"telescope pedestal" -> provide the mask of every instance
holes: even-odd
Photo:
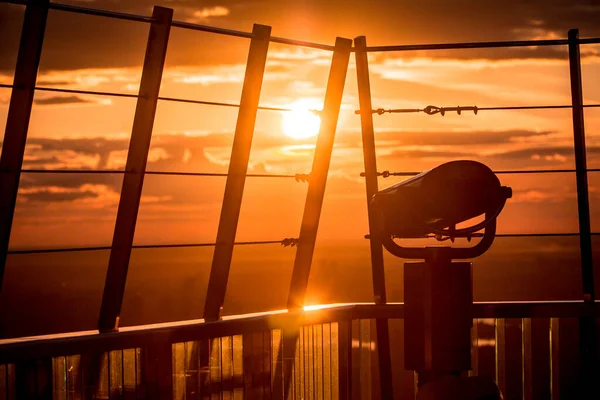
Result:
[[[417,399],[485,399],[501,398],[497,387],[491,378],[480,377],[460,378],[461,372],[471,369],[471,347],[472,309],[473,298],[472,291],[472,264],[468,262],[452,262],[449,248],[429,248],[427,253],[431,255],[425,262],[405,263],[404,271],[405,321],[405,369],[417,371],[419,392]]]
[[[471,358],[472,297],[472,264],[468,262],[452,262],[446,253],[445,248],[440,248],[433,251],[434,256],[423,262],[405,263],[404,268],[405,334],[405,368],[419,372],[423,377],[444,374],[459,375],[461,371],[469,370]]]

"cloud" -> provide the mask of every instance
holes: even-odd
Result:
[[[549,135],[555,133],[550,131],[513,130],[480,131],[466,130],[464,131],[385,131],[376,134],[376,142],[378,147],[385,147],[403,145],[438,146],[484,145],[507,144],[516,142],[520,142],[526,139],[530,140],[543,138],[547,139]]]
[[[194,18],[203,19],[207,19],[213,17],[222,17],[230,15],[230,11],[228,8],[221,6],[214,6],[212,7],[205,7],[201,9],[196,11],[192,14]]]
[[[83,185],[76,188],[71,188],[56,186],[41,186],[30,188],[19,188],[19,196],[21,197],[21,201],[48,202],[57,202],[72,201],[82,199],[98,197],[102,193],[106,193],[108,188],[106,186],[98,185]]]
[[[83,104],[96,103],[94,101],[74,95],[69,96],[55,96],[35,99],[34,104],[42,106],[63,105],[74,105]]]

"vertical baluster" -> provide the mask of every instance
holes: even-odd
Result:
[[[548,399],[551,397],[550,390],[550,381],[551,377],[550,362],[550,320],[546,318],[531,318],[531,398],[536,399]]]
[[[309,399],[314,399],[315,391],[314,379],[315,375],[314,360],[314,350],[313,333],[312,326],[305,326],[305,336],[306,358],[306,363],[305,365],[307,380],[306,379],[307,397]]]
[[[473,325],[471,331],[471,369],[469,372],[469,376],[478,376],[479,372],[479,345],[478,328],[479,320],[474,318]]]
[[[351,374],[352,364],[352,328],[351,321],[340,321],[338,324],[338,359],[339,399],[344,400],[348,400],[351,398],[352,384],[352,378]]]
[[[331,400],[332,396],[332,366],[331,360],[332,354],[331,331],[331,327],[332,323],[327,323],[322,325],[322,340],[323,368],[323,396],[324,400]]]
[[[144,378],[148,399],[157,399],[172,398],[173,394],[173,345],[169,342],[169,338],[167,334],[157,334],[153,341],[145,348],[144,373]]]
[[[137,365],[136,360],[136,348],[126,349],[122,351],[123,359],[122,369],[123,371],[123,396],[125,400],[136,400],[137,396],[136,377],[137,374],[136,369]]]
[[[298,348],[298,361],[297,376],[298,380],[297,391],[297,397],[301,399],[306,398],[306,378],[307,374],[306,369],[306,354],[305,333],[306,327],[301,327],[300,330]]]
[[[272,343],[271,330],[263,332],[263,343],[261,356],[263,365],[262,383],[263,389],[263,399],[267,400],[271,400],[271,388],[272,390],[271,382],[272,368],[271,361]]]
[[[243,400],[244,392],[244,373],[243,362],[242,339],[242,335],[236,335],[232,337],[233,347],[233,383],[234,387],[233,392],[233,396],[234,400]]]
[[[560,351],[559,342],[559,318],[551,318],[550,323],[550,343],[549,347],[550,355],[550,376],[551,400],[560,400],[560,368],[559,349]]]
[[[15,400],[16,398],[16,385],[15,368],[15,364],[7,364],[6,368],[7,384],[7,396],[8,400]]]
[[[184,342],[185,364],[185,400],[200,400],[199,365],[198,342],[194,341]]]
[[[39,398],[48,399],[53,397],[53,358],[44,358],[31,361],[20,362],[15,365],[16,389],[16,398],[20,400],[23,399],[35,399]]]
[[[559,318],[560,329],[559,364],[560,393],[561,397],[566,399],[577,398],[591,398],[582,386],[581,361],[581,354],[578,350],[580,334],[579,332],[580,324],[580,320],[573,318]]]
[[[284,380],[287,374],[284,370],[286,364],[284,362],[284,335],[281,329],[272,330],[272,356],[271,360],[272,366],[271,382],[272,392],[272,398],[275,400],[282,400],[285,398],[284,385]]]
[[[2,290],[3,280],[12,225],[25,149],[31,112],[33,103],[37,75],[48,12],[48,6],[49,0],[35,0],[28,3],[26,7],[19,48],[3,144],[0,156],[0,293]]]
[[[522,322],[522,386],[523,400],[532,400],[533,396],[532,387],[532,364],[533,360],[532,349],[532,323],[531,318],[523,318]]]
[[[231,335],[226,337],[221,338],[221,371],[222,393],[222,400],[228,400],[232,399],[233,393],[233,348],[232,339]]]
[[[107,368],[104,363],[105,353],[83,353],[80,359],[81,371],[82,393],[84,400],[93,399],[100,396],[103,368]],[[106,396],[108,391],[106,387]]]
[[[141,348],[135,348],[135,366],[136,398],[139,399],[146,399],[146,388],[145,383],[143,378],[144,374],[144,368],[143,370],[144,362],[144,354]]]
[[[361,399],[362,391],[361,366],[361,327],[360,320],[352,320],[351,327],[352,325],[351,344],[351,382],[350,399]]]
[[[222,388],[221,363],[221,338],[215,338],[211,340],[210,365],[211,393],[211,399],[215,400],[219,400],[221,396]]]
[[[315,395],[314,399],[323,400],[324,386],[323,388],[324,379],[323,356],[323,324],[318,324],[313,326],[313,339],[315,351]]]
[[[391,398],[389,393],[382,393],[383,387],[381,383],[382,375],[380,370],[382,365],[378,357],[382,355],[379,349],[379,340],[381,337],[378,333],[382,321],[388,321],[384,319],[375,320],[370,318],[369,323],[370,334],[369,353],[370,367],[369,371],[371,392],[371,399],[375,400],[379,400],[383,397],[387,398]],[[386,338],[388,344],[386,348],[389,348],[389,338]],[[389,330],[387,322],[386,324],[386,331]]]
[[[342,375],[345,377],[346,372],[342,368],[341,360],[344,347],[341,344],[340,327],[343,323],[332,322],[330,326],[331,328],[330,334],[331,350],[331,400],[337,400],[342,398],[341,391],[340,389],[342,384]],[[346,355],[347,353],[347,347],[346,349]],[[346,341],[345,345],[347,345]]]
[[[52,360],[52,374],[53,400],[67,400],[67,365],[66,358],[63,356],[60,357],[54,357]]]
[[[360,373],[361,399],[371,398],[372,394],[371,389],[371,339],[370,319],[359,320],[360,332],[359,337]]]
[[[250,332],[243,335],[243,362],[244,384],[244,399],[256,399],[261,397],[258,395],[254,385],[254,381],[253,377],[256,372],[255,359],[253,345],[253,339],[254,333]]]
[[[185,343],[174,343],[172,346],[172,353],[173,375],[173,393],[172,395],[174,400],[184,400],[186,399],[185,362]]]
[[[505,319],[495,319],[495,346],[496,368],[496,381],[502,393],[506,393],[506,361],[505,357],[506,353],[505,326]]]
[[[111,399],[123,399],[123,386],[122,363],[122,350],[117,350],[109,352],[109,391]]]
[[[82,397],[83,389],[82,385],[83,381],[82,382],[81,355],[66,356],[67,389],[67,399],[72,400],[80,400]]]
[[[0,364],[0,400],[7,400],[8,396],[8,380],[7,365],[5,364]]]
[[[199,371],[200,391],[200,395],[202,400],[209,400],[211,397],[211,388],[210,365],[210,339],[201,339],[198,343],[199,348],[198,352],[199,358]],[[246,344],[244,342],[244,351],[245,351]],[[246,355],[244,354],[244,364]],[[246,368],[244,368],[244,372],[246,372]]]
[[[522,398],[523,394],[522,369],[522,332],[521,319],[513,318],[505,320],[505,352],[506,373],[505,377],[506,381],[506,398],[511,399]]]

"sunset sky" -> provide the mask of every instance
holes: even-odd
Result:
[[[255,22],[272,26],[272,35],[332,44],[337,36],[352,38],[365,34],[370,45],[525,39],[565,38],[569,28],[580,28],[580,37],[600,37],[600,6],[591,1],[470,2],[466,1],[211,1],[81,0],[64,3],[148,15],[155,4],[175,9],[174,19],[248,31]],[[374,108],[414,108],[463,105],[496,106],[570,104],[570,91],[566,48],[535,48],[382,53],[369,56]],[[423,170],[453,159],[477,159],[496,169],[573,169],[571,110],[540,110],[536,111],[483,111],[476,115],[437,115],[411,114],[374,116],[379,170]],[[136,99],[37,92],[35,97],[24,168],[123,169]],[[37,86],[137,93],[149,25],[50,10]],[[122,175],[55,175],[23,174],[11,242],[11,248],[99,245],[111,244]],[[238,109],[159,102],[147,169],[157,171],[226,172]],[[139,244],[214,241],[226,178],[146,176],[135,241]],[[172,28],[160,96],[239,103],[249,40]],[[319,236],[320,240],[360,240],[367,230],[361,143],[355,66],[351,58]],[[500,220],[501,232],[576,232],[578,228],[574,174],[501,176],[502,183],[513,187],[514,194]],[[332,55],[328,52],[271,44],[261,99],[261,105],[315,109],[321,108]],[[237,240],[271,240],[298,236],[307,185],[293,180],[248,178]],[[308,132],[294,131],[295,119],[280,112],[259,111],[249,173],[309,173],[316,139]],[[0,83],[11,84],[24,7],[0,3]],[[585,103],[600,104],[600,46],[584,45],[582,50]],[[592,109],[585,110],[589,167],[600,168],[600,112]],[[594,231],[600,227],[600,174],[589,174]],[[5,124],[11,90],[0,89],[0,124]],[[398,181],[382,178],[381,188]]]

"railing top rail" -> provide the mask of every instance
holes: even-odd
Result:
[[[404,303],[389,303],[384,305],[351,303],[310,307],[306,310],[278,311],[237,316],[213,322],[205,322],[197,320],[125,328],[118,332],[101,334],[96,331],[90,331],[57,335],[0,340],[0,364],[15,362],[28,359],[79,354],[92,351],[97,352],[140,347],[150,344],[160,339],[172,343],[227,336],[278,329],[289,329],[294,327],[360,319],[402,319],[404,315]],[[552,301],[548,302],[491,302],[473,303],[473,318],[575,318],[586,315],[600,316],[600,301],[592,305],[579,301]]]
[[[107,10],[96,9],[66,4],[52,2],[48,5],[50,9],[81,14],[105,17],[115,19],[147,23],[152,22],[152,17],[130,13],[126,13]],[[173,21],[171,25],[173,27],[204,32],[218,34],[235,37],[251,39],[254,35],[250,32],[242,31],[199,24],[182,21]],[[335,46],[318,43],[298,40],[281,37],[271,37],[270,41],[274,43],[286,44],[300,47],[304,47],[329,51],[333,51]],[[24,5],[31,3],[31,1],[23,0],[0,0],[2,2],[13,4]]]
[[[569,39],[555,39],[553,40],[530,40],[508,41],[476,42],[439,43],[433,44],[390,45],[378,46],[370,46],[366,47],[366,52],[385,52],[406,51],[429,50],[444,50],[467,49],[498,48],[521,47],[557,46],[568,45]],[[578,44],[600,44],[600,38],[587,38],[578,40]]]

